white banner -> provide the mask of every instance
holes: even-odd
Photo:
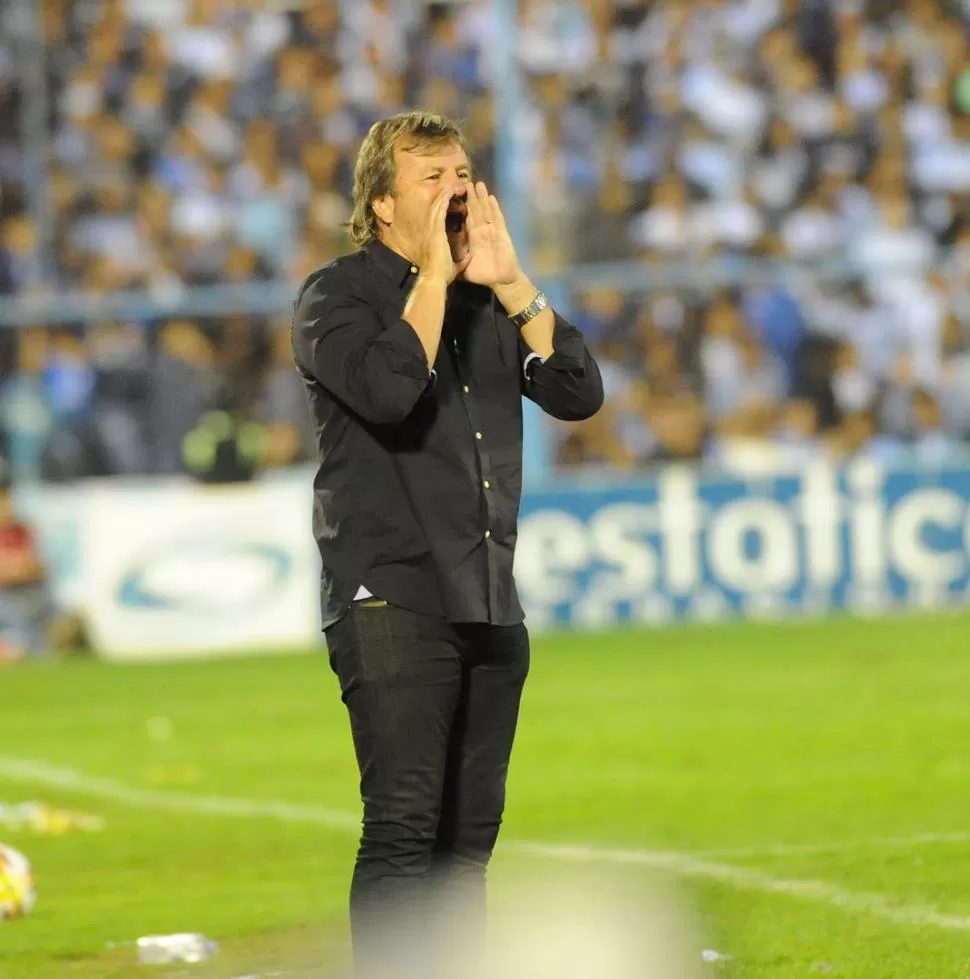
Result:
[[[94,644],[103,657],[116,660],[189,658],[201,654],[261,652],[293,648],[307,649],[320,641],[318,560],[310,526],[311,492],[309,482],[265,482],[228,487],[170,486],[148,489],[100,485],[86,493],[82,534],[83,574],[83,606],[89,618]]]

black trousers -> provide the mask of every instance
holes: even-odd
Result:
[[[360,602],[326,632],[330,659],[348,710],[361,780],[363,830],[351,885],[350,906],[355,968],[360,979],[466,976],[482,962],[485,927],[485,875],[502,819],[507,775],[523,686],[529,669],[529,640],[525,625],[502,627],[477,624],[456,624],[375,601]]]

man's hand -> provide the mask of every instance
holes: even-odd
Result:
[[[521,268],[501,209],[495,196],[489,194],[485,184],[481,182],[469,186],[467,201],[468,216],[466,222],[469,242],[468,263],[464,271],[464,280],[491,288],[509,316],[521,313],[536,297],[538,290]],[[522,328],[521,335],[531,349],[545,360],[554,353],[555,315],[548,307]]]
[[[495,196],[489,194],[484,182],[469,185],[467,199],[468,215],[466,221],[469,250],[463,275],[467,281],[493,288],[512,285],[522,276],[515,250],[501,209]]]
[[[453,258],[446,230],[446,218],[453,191],[449,188],[444,188],[431,206],[426,227],[414,259],[423,278],[442,282],[449,286],[468,266],[471,261],[470,253],[456,263]]]
[[[433,368],[438,352],[446,307],[448,287],[467,268],[471,255],[465,255],[457,264],[453,257],[446,229],[446,216],[455,190],[447,186],[438,195],[432,204],[423,236],[418,245],[418,252],[413,258],[420,270],[401,316],[415,331],[423,347],[429,370]]]

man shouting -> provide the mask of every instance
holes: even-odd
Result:
[[[457,947],[470,964],[478,959],[484,933],[485,871],[501,825],[508,767],[529,657],[529,641],[512,574],[522,470],[522,395],[559,420],[585,420],[603,403],[602,377],[579,331],[554,312],[519,264],[499,203],[473,176],[462,133],[454,122],[429,112],[407,112],[379,122],[367,134],[356,162],[352,235],[358,250],[309,275],[296,301],[293,340],[316,429],[320,463],[315,482],[314,531],[322,558],[322,612],[329,653],[349,715],[360,775],[364,825],[349,895],[355,964],[362,978],[442,975],[442,950]]]

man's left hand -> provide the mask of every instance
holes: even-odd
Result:
[[[470,261],[464,272],[464,279],[473,283],[494,288],[513,284],[521,277],[521,270],[505,220],[496,197],[489,194],[483,181],[468,187],[466,224]]]

